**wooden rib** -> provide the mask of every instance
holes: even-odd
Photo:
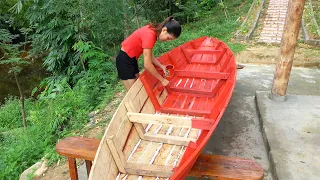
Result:
[[[134,123],[134,125],[138,133],[140,138],[143,139],[144,139],[145,130],[141,123]],[[137,110],[136,110],[134,105],[133,105],[132,101],[128,100],[130,101],[125,102],[125,105],[129,113],[130,112],[137,112]]]
[[[194,138],[188,138],[176,136],[165,135],[161,134],[147,133],[145,135],[145,140],[153,141],[154,142],[165,143],[169,144],[180,145],[187,146],[191,140],[192,141],[194,142],[197,140]]]
[[[182,117],[163,115],[146,114],[140,113],[134,113],[128,112],[127,114],[131,122],[142,123],[163,124],[170,125],[172,125],[182,127],[191,127],[192,124],[191,119],[193,118],[187,117]]]
[[[126,173],[124,166],[125,160],[121,150],[119,150],[119,147],[118,149],[113,141],[113,136],[109,136],[111,137],[107,137],[106,140],[109,148],[117,166],[120,172],[125,173]]]
[[[119,125],[119,130],[116,134],[114,138],[118,145],[120,150],[122,150],[124,146],[127,139],[128,135],[129,134],[132,127],[132,123],[130,122],[128,117],[126,116],[125,116],[122,121],[120,127]]]

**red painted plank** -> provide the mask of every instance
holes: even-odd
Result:
[[[214,120],[212,119],[195,118],[194,118],[190,121],[192,121],[192,128],[200,129],[205,130],[210,130],[212,127],[214,123]]]
[[[152,89],[145,78],[145,76],[141,76],[140,78],[143,84],[150,99],[156,111],[159,111],[160,109],[160,105],[153,92],[153,87]]]
[[[208,54],[206,55],[212,54],[210,55],[215,54],[220,54],[224,51],[220,50],[216,50],[211,48],[204,48],[200,49],[201,48],[197,49],[185,49],[185,52],[189,54]]]
[[[212,72],[202,71],[188,71],[180,70],[176,70],[175,73],[176,76],[183,77],[197,78],[210,79],[227,79],[229,77],[229,73]]]

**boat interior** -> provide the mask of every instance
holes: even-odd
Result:
[[[220,40],[208,37],[201,37],[177,47],[157,58],[161,63],[167,65],[173,65],[174,69],[168,78],[170,82],[169,86],[163,87],[159,81],[146,71],[141,74],[139,78],[123,99],[109,124],[98,149],[89,179],[183,179],[199,155],[215,129],[230,99],[235,84],[236,66],[232,51]],[[157,71],[163,74],[162,70]]]

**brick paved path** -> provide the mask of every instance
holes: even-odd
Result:
[[[289,0],[270,0],[268,5],[267,12],[265,17],[262,31],[258,40],[259,42],[272,43],[280,43],[284,27],[286,14],[287,13],[288,3]]]

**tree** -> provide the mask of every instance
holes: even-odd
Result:
[[[21,107],[22,119],[24,128],[28,127],[27,126],[26,122],[26,118],[24,104],[24,95],[18,79],[18,75],[21,71],[22,69],[22,65],[26,64],[30,64],[30,62],[22,60],[23,59],[19,57],[22,51],[19,51],[19,48],[20,44],[11,44],[14,37],[7,29],[0,29],[0,47],[2,47],[1,51],[2,50],[4,55],[1,59],[0,64],[6,64],[10,66],[8,72],[9,74],[13,74],[20,94]]]

